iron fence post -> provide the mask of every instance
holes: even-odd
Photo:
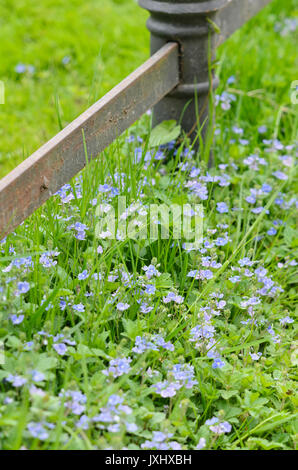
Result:
[[[153,126],[164,120],[173,119],[181,122],[183,130],[194,140],[198,126],[198,117],[202,132],[203,138],[206,133],[207,125],[211,115],[208,104],[210,84],[215,89],[218,81],[214,78],[210,81],[209,68],[208,66],[214,55],[215,43],[213,33],[212,19],[220,9],[228,4],[229,0],[138,0],[140,6],[150,11],[150,17],[147,22],[147,26],[151,34],[151,50],[152,54],[169,41],[175,41],[179,43],[180,49],[180,83],[176,89],[160,101],[154,108]]]

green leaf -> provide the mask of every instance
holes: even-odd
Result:
[[[124,327],[125,333],[122,333],[123,336],[125,336],[134,341],[137,336],[141,334],[144,327],[144,322],[140,321],[138,321],[122,318],[122,322]]]
[[[53,357],[49,357],[45,354],[41,354],[39,357],[39,359],[37,365],[37,369],[40,371],[44,372],[50,369],[53,369],[57,367],[58,361],[57,359]]]
[[[239,391],[235,390],[225,391],[227,390],[222,390],[221,392],[221,396],[226,400],[227,400],[232,397],[235,396],[237,396],[239,393]]]
[[[284,448],[286,447],[282,444],[277,442],[271,441],[270,443],[268,440],[261,438],[249,438],[247,442],[249,449],[253,450],[254,449],[259,449],[270,450],[278,448]]]
[[[207,18],[208,23],[211,24],[211,25],[216,33],[219,34],[221,33],[221,31],[218,25],[213,21],[209,18]]]
[[[149,148],[157,147],[168,143],[173,140],[177,139],[180,134],[181,130],[181,126],[177,124],[175,120],[171,120],[167,121],[164,121],[160,124],[155,127],[151,132],[149,140]]]
[[[286,242],[290,247],[291,245],[293,240],[296,235],[296,231],[291,226],[287,225],[284,231],[284,237]]]
[[[165,413],[159,412],[155,412],[150,420],[151,427],[162,422],[166,419],[166,417]]]

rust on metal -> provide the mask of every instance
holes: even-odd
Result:
[[[168,43],[141,66],[55,136],[24,161],[0,181],[0,240],[22,222],[85,166],[86,160],[84,145],[85,138],[88,159],[95,157],[143,114],[177,86],[179,82],[179,52],[177,43]]]

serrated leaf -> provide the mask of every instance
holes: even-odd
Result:
[[[177,124],[175,120],[167,120],[169,121],[164,121],[155,127],[151,132],[149,140],[149,148],[157,147],[161,145],[164,145],[178,138],[180,134],[181,130],[181,126]]]
[[[282,444],[277,442],[272,441],[270,443],[268,440],[260,438],[249,438],[247,442],[249,448],[252,449],[258,449],[260,448],[266,450],[270,450],[278,448],[284,448],[286,447]]]
[[[221,396],[226,400],[227,400],[232,397],[235,396],[237,396],[239,393],[239,391],[235,390],[225,391],[227,390],[222,390],[221,392]]]

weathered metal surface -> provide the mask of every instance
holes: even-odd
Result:
[[[208,56],[213,61],[216,46],[220,43],[267,4],[271,0],[162,0],[138,0],[140,5],[151,13],[146,25],[151,33],[151,53],[154,53],[168,41],[177,41],[180,46],[181,83],[175,90],[158,103],[154,109],[154,116],[153,123],[157,124],[166,119],[173,119],[180,121],[185,132],[194,138],[198,127],[205,123],[203,131],[203,138],[209,122],[210,114],[208,106],[208,97],[211,87],[215,89],[218,83],[214,77],[210,85],[209,61]],[[222,30],[220,35],[214,33],[213,27],[208,20],[218,23]],[[210,43],[208,42],[211,34]]]
[[[210,88],[209,79],[208,42],[210,27],[206,17],[212,18],[218,10],[226,5],[229,0],[211,0],[207,1],[183,0],[139,0],[139,5],[150,11],[150,17],[147,22],[147,26],[151,33],[151,53],[154,53],[168,41],[178,41],[180,48],[180,58],[181,84],[171,93],[158,103],[154,109],[154,125],[166,119],[174,119],[181,122],[183,130],[191,137],[195,137],[198,126],[204,123],[203,136],[207,128],[209,114],[208,105],[208,96]],[[212,85],[214,90],[217,85],[217,81],[213,80]]]
[[[219,35],[215,35],[219,38],[216,41],[217,45],[221,43],[225,40],[234,32],[238,29],[245,23],[254,16],[262,9],[273,0],[229,0],[228,4],[223,8],[215,15],[214,20],[219,27],[221,31]]]
[[[174,88],[179,83],[179,71],[178,46],[174,43],[168,43],[140,67],[71,123],[53,138],[34,153],[0,181],[0,240],[23,221],[85,166],[86,161],[83,138],[84,133],[88,157],[92,158],[96,156],[144,113]]]

